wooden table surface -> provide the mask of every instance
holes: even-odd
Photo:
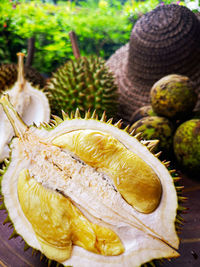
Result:
[[[189,178],[183,176],[183,178],[181,182],[184,186],[184,196],[189,197],[184,206],[189,208],[186,214],[182,215],[185,221],[180,237],[181,239],[181,243],[179,251],[181,255],[179,258],[171,260],[172,261],[165,260],[163,264],[157,266],[168,267],[200,267],[200,181]],[[24,252],[24,243],[20,237],[14,238],[8,241],[8,238],[12,232],[8,225],[9,224],[3,225],[2,223],[6,217],[5,211],[0,211],[0,266],[7,267],[24,267],[28,266],[37,267],[43,267],[48,266],[47,262],[43,258],[40,262],[40,254],[32,255],[32,250],[30,249]]]

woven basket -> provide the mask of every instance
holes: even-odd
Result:
[[[170,74],[180,74],[188,76],[195,84],[199,93],[200,91],[200,21],[196,15],[186,7],[173,4],[170,5],[160,5],[152,11],[142,16],[136,23],[131,33],[130,42],[116,51],[107,61],[107,65],[114,74],[119,88],[119,100],[120,104],[119,108],[118,117],[123,118],[124,121],[129,122],[132,114],[137,109],[142,106],[150,103],[149,91],[154,83],[164,76]]]

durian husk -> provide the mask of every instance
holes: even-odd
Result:
[[[16,64],[12,63],[8,63],[6,64],[1,64],[0,67],[0,94],[4,91],[11,88],[17,80],[18,74],[18,67]],[[28,81],[34,86],[41,88],[41,89],[44,88],[44,87],[46,83],[46,79],[35,69],[29,66],[30,67],[26,67],[25,65],[24,69],[25,79]]]
[[[70,127],[74,128],[79,129],[80,125],[76,122],[80,121],[79,122],[84,128],[84,120],[87,120],[88,124],[92,126],[94,124],[92,120],[96,120],[96,114],[94,113],[93,112],[92,117],[88,111],[85,115],[85,117],[83,121],[80,117],[80,113],[78,111],[74,114],[76,115],[72,114],[68,118],[67,114],[63,113],[64,122],[66,120],[70,120],[70,121],[75,118],[75,120],[71,123]],[[62,124],[63,120],[62,119],[55,116],[54,115],[54,119],[49,125],[44,123],[44,127],[50,131],[50,136],[51,134],[51,130],[55,130],[55,133],[62,129]],[[156,142],[146,141],[142,141],[142,144],[147,147],[141,150],[141,154],[146,153],[146,148],[152,150],[156,144]],[[112,120],[107,121],[104,114],[101,119],[101,122],[104,122],[104,129],[109,132],[110,126],[111,128],[114,126],[111,126]],[[130,127],[126,127],[124,130],[119,133],[119,139],[123,140],[123,136],[125,137],[126,134],[122,132],[128,132]],[[2,174],[6,173],[6,170],[9,165],[9,161],[5,161],[6,165],[3,171],[2,170]],[[121,121],[120,121],[114,125],[117,129],[121,127]],[[169,163],[170,162],[163,161],[162,164],[166,167],[168,167]],[[112,131],[117,137],[117,130],[114,130],[114,127]],[[140,135],[139,136],[138,134],[134,137],[140,140]],[[158,152],[156,155],[155,153],[155,157],[159,157],[159,153]],[[176,182],[180,179],[176,177],[177,178],[173,180]],[[182,188],[177,186],[177,190],[181,190]],[[101,123],[96,123],[99,124],[97,128],[101,127]],[[177,218],[178,222],[179,224],[180,219],[181,218]],[[130,135],[134,135],[134,131],[130,133],[132,134]],[[174,173],[174,169],[169,172]],[[183,201],[182,197],[178,199]],[[6,220],[9,221],[9,218]],[[67,130],[70,131],[70,129]]]
[[[70,60],[56,70],[48,81],[45,89],[48,93],[52,114],[61,116],[61,110],[68,112],[74,111],[78,108],[81,114],[84,115],[85,111],[89,109],[92,111],[96,110],[98,115],[102,115],[105,110],[108,117],[114,117],[117,109],[118,102],[117,87],[114,81],[114,78],[112,74],[105,65],[105,62],[101,57],[89,56],[87,57],[81,57],[77,59]]]

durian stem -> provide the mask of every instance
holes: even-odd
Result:
[[[19,91],[22,91],[24,87],[25,83],[24,72],[24,55],[25,57],[24,53],[19,52],[18,54],[17,52],[18,60],[18,76],[17,80],[19,84]]]
[[[71,31],[70,33],[69,31],[69,35],[72,46],[73,53],[76,59],[80,58],[80,53],[77,40],[77,36],[76,36],[75,32]]]
[[[8,95],[2,95],[2,96],[0,99],[0,103],[2,106],[9,120],[13,127],[15,133],[17,137],[23,138],[24,133],[26,132],[28,128],[26,124],[23,122],[21,118],[12,105],[9,100],[9,99]]]

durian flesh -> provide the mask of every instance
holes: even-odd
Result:
[[[38,125],[42,122],[49,122],[50,116],[50,109],[48,99],[43,91],[36,88],[32,86],[30,82],[27,81],[24,77],[24,62],[23,64],[24,57],[24,53],[18,53],[18,78],[16,82],[13,87],[8,90],[4,91],[4,93],[8,94],[11,102],[17,111],[23,119],[28,125],[34,123]],[[14,131],[3,110],[0,106],[0,162],[2,162],[5,158],[9,156],[9,144],[11,140],[14,135]]]
[[[178,256],[179,239],[176,233],[175,224],[177,205],[177,196],[172,177],[164,165],[149,151],[147,147],[125,131],[121,130],[109,122],[100,121],[87,115],[84,119],[77,116],[71,119],[67,118],[63,121],[57,118],[58,126],[51,128],[44,128],[28,127],[23,123],[5,96],[0,101],[14,128],[17,136],[11,143],[12,153],[10,163],[2,179],[2,192],[7,210],[16,230],[23,238],[28,245],[40,251],[50,259],[56,260],[64,265],[81,266],[137,266],[156,258],[169,258]]]

